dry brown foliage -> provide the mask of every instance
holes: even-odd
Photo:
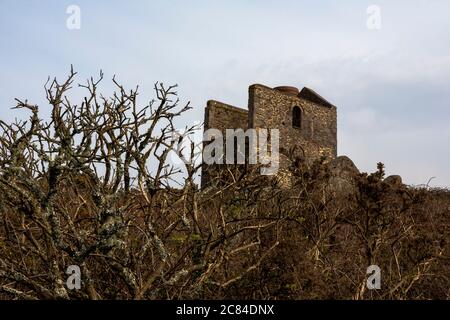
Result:
[[[76,73],[72,71],[62,84],[54,80],[46,84],[47,99],[52,108],[51,120],[47,122],[40,118],[39,107],[17,99],[17,108],[26,108],[32,113],[28,122],[0,123],[0,297],[7,299],[326,299],[449,299],[449,232],[450,194],[445,190],[433,190],[390,184],[383,180],[384,170],[380,163],[376,173],[355,175],[355,191],[345,196],[330,192],[328,167],[323,160],[311,164],[294,158],[291,165],[291,188],[280,186],[277,179],[259,176],[255,168],[249,168],[237,175],[217,176],[222,182],[201,191],[193,178],[200,167],[186,163],[180,188],[169,187],[179,171],[167,162],[168,152],[175,147],[172,135],[174,119],[189,109],[189,105],[179,106],[174,87],[155,84],[156,99],[142,108],[137,103],[137,89],[127,91],[113,78],[117,90],[110,99],[96,92],[100,80],[90,79],[83,87],[88,93],[80,105],[73,105],[67,97]],[[382,268],[382,289],[369,291],[365,285],[367,267],[374,263]],[[78,265],[83,273],[81,290],[69,290],[66,285],[68,265]]]

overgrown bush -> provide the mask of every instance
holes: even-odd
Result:
[[[194,161],[186,161],[180,177],[179,170],[168,163],[168,154],[177,144],[172,137],[174,119],[189,109],[189,105],[179,106],[174,87],[155,84],[156,99],[143,107],[138,105],[137,90],[127,91],[113,78],[117,91],[108,99],[98,93],[99,80],[90,79],[83,87],[88,94],[79,105],[74,105],[67,97],[76,73],[72,71],[64,84],[53,80],[46,85],[47,99],[52,108],[50,122],[40,118],[39,107],[17,99],[17,108],[26,108],[32,113],[28,122],[0,123],[0,293],[4,299],[284,299],[449,299],[449,258],[448,231],[450,196],[446,190],[431,190],[392,184],[384,180],[384,168],[380,163],[375,173],[354,175],[354,192],[340,195],[330,191],[330,173],[328,164],[322,160],[313,163],[293,158],[289,173],[290,187],[281,184],[277,178],[260,176],[256,168],[247,168],[236,175],[229,170],[217,177],[221,182],[202,190],[198,187],[194,178],[199,169]],[[381,267],[382,285],[381,290],[367,290],[366,285],[366,268],[374,263]],[[72,264],[81,268],[82,285],[80,290],[68,290],[66,270]]]

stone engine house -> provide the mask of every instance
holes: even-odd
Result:
[[[292,151],[308,160],[312,160],[324,156],[330,159],[336,158],[337,152],[337,114],[336,107],[312,90],[305,87],[300,91],[296,87],[284,86],[272,88],[259,84],[249,86],[248,110],[243,109],[213,100],[208,100],[205,112],[205,119],[204,126],[205,130],[212,128],[221,130],[224,134],[226,129],[243,129],[254,128],[279,129],[280,163],[280,168],[286,167],[288,163],[286,152]],[[204,166],[202,172],[202,187],[209,183],[211,170],[218,170],[217,166]]]

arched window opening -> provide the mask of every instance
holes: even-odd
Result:
[[[292,113],[292,126],[297,128],[301,128],[302,118],[302,112],[299,106],[294,106]]]

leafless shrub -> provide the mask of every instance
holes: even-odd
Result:
[[[310,164],[294,158],[291,166],[292,187],[287,189],[275,179],[258,175],[258,168],[250,167],[237,173],[229,168],[214,179],[220,179],[216,186],[200,190],[194,178],[200,167],[193,161],[186,161],[183,168],[172,166],[167,157],[177,142],[172,137],[175,119],[189,109],[189,105],[180,106],[174,86],[155,85],[156,99],[142,108],[138,103],[138,88],[128,91],[113,78],[117,90],[109,99],[98,93],[98,86],[104,75],[80,85],[88,94],[78,106],[66,98],[77,74],[72,70],[64,82],[50,81],[45,85],[47,98],[52,109],[50,121],[41,120],[38,106],[18,99],[16,108],[28,109],[31,114],[28,122],[0,123],[0,294],[7,299],[154,299],[198,298],[202,299],[243,298],[269,299],[336,298],[376,299],[449,298],[448,229],[450,198],[448,192],[394,186],[383,181],[384,172],[381,163],[376,173],[354,177],[357,191],[349,196],[339,198],[327,191],[329,173],[326,163],[319,161]],[[382,269],[382,290],[368,291],[365,286],[366,267],[377,263]],[[68,265],[80,265],[83,284],[80,290],[69,290],[66,285]]]

